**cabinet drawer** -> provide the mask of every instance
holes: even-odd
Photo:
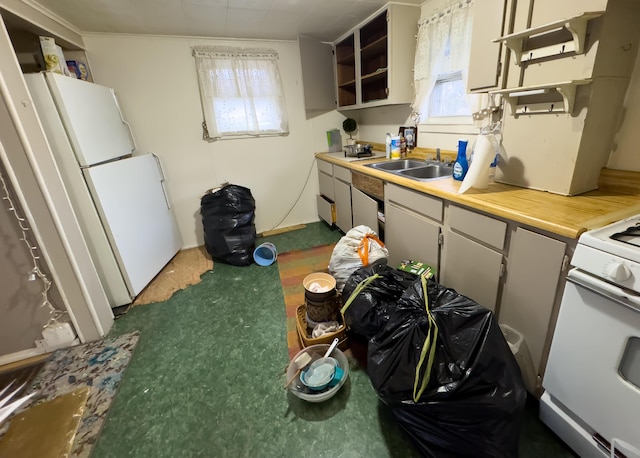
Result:
[[[318,216],[329,224],[331,225],[335,223],[336,219],[335,214],[335,204],[329,201],[321,195],[317,195],[317,200]]]
[[[352,172],[352,185],[365,193],[382,200],[384,199],[384,182],[377,178],[372,177],[356,172]]]
[[[333,176],[333,164],[330,163],[325,161],[319,160],[318,159],[317,164],[318,171],[323,172],[331,176]]]
[[[439,222],[443,221],[443,201],[437,198],[431,197],[421,193],[409,190],[405,188],[386,183],[385,190],[386,200],[400,206]]]
[[[470,236],[478,240],[499,250],[504,249],[504,244],[507,224],[503,222],[484,215],[451,205],[449,213],[449,225],[452,229]]]
[[[335,201],[334,185],[332,176],[327,174],[323,172],[319,172],[318,176],[319,184],[319,190],[320,194],[332,201]]]
[[[334,165],[333,170],[333,174],[334,178],[336,178],[346,183],[351,184],[351,170],[349,169]]]

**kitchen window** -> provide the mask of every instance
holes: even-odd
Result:
[[[221,47],[194,47],[193,51],[197,72],[204,119],[203,124],[203,138],[207,140],[216,140],[231,138],[288,135],[289,131],[284,92],[277,64],[278,53],[269,49]]]
[[[435,83],[429,99],[429,110],[430,118],[460,117],[471,117],[471,111],[468,103],[466,99],[466,92],[463,78],[461,70],[448,74],[440,75]]]
[[[414,69],[416,95],[413,103],[414,117],[428,131],[430,125],[437,125],[440,132],[443,125],[467,125],[470,132],[474,131],[472,114],[475,96],[466,95],[467,76],[471,37],[473,10],[473,0],[456,0],[440,11],[436,11],[429,17],[420,21],[417,42]]]

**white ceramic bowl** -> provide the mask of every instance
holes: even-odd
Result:
[[[322,402],[329,399],[334,396],[346,381],[349,374],[349,363],[347,358],[339,348],[335,348],[330,356],[336,359],[338,365],[343,371],[342,377],[336,385],[317,393],[312,393],[300,391],[297,387],[303,385],[298,376],[289,386],[289,390],[296,396],[308,402]],[[312,362],[322,357],[329,347],[329,344],[316,344],[303,349],[293,357],[292,362],[303,353],[309,353],[312,357]],[[293,365],[289,365],[286,376],[287,381],[295,375],[297,369]]]

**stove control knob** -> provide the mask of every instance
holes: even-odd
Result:
[[[607,277],[617,282],[621,282],[627,280],[631,277],[631,271],[627,266],[622,263],[618,262],[613,262],[606,266],[605,270]]]

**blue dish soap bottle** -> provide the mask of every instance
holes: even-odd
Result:
[[[468,141],[464,140],[458,140],[458,151],[456,160],[454,164],[453,171],[453,177],[455,180],[462,181],[464,178],[469,168],[469,165],[467,159],[466,152]]]

